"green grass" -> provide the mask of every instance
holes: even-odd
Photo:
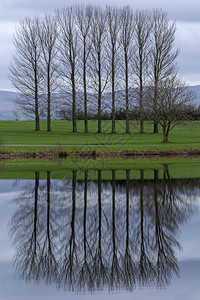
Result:
[[[114,159],[98,160],[70,159],[72,158],[54,162],[33,160],[9,161],[0,164],[0,179],[34,179],[36,171],[40,173],[40,178],[45,180],[47,171],[51,171],[51,178],[58,179],[72,179],[72,171],[77,169],[77,177],[80,181],[84,179],[84,171],[88,169],[88,176],[89,180],[97,180],[98,170],[102,170],[102,179],[107,180],[112,178],[112,170],[116,170],[116,179],[122,180],[126,178],[126,170],[130,170],[130,179],[140,179],[140,170],[144,170],[144,179],[153,179],[155,169],[159,171],[159,178],[163,178],[163,168],[164,164],[168,164],[170,175],[173,178],[200,178],[200,158],[190,159],[165,159],[161,158],[155,159],[144,159],[130,160]]]
[[[34,129],[34,121],[0,121],[0,140],[3,144],[24,145],[70,145],[61,149],[68,151],[93,149],[97,150],[120,151],[125,148],[128,149],[150,149],[154,150],[173,149],[183,149],[191,147],[200,148],[200,123],[196,122],[189,122],[186,124],[175,127],[171,133],[170,131],[169,142],[168,144],[162,144],[162,134],[161,127],[158,134],[152,134],[153,125],[149,122],[145,122],[145,134],[139,134],[139,126],[137,122],[131,122],[131,134],[125,134],[125,121],[116,121],[116,134],[111,134],[111,121],[103,121],[102,126],[103,130],[103,134],[97,134],[97,121],[89,121],[89,134],[84,134],[84,125],[83,121],[78,121],[77,124],[78,133],[72,133],[72,121],[52,120],[52,132],[46,132],[46,121],[41,121],[41,131],[37,132]],[[16,146],[14,147],[7,147],[6,150],[36,150],[36,148],[31,146],[26,146],[26,148]],[[40,147],[39,150],[47,149],[52,147]],[[81,146],[79,145],[92,145],[90,146]]]

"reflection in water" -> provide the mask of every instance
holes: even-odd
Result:
[[[74,291],[92,291],[105,289],[114,290],[122,289],[131,290],[138,286],[146,286],[155,285],[159,287],[163,287],[169,284],[173,274],[178,274],[176,252],[180,247],[177,236],[180,225],[186,222],[194,211],[194,189],[179,180],[171,180],[167,164],[163,166],[163,180],[159,179],[158,171],[154,170],[154,180],[144,180],[145,170],[140,170],[140,180],[131,180],[130,170],[126,170],[126,181],[116,181],[116,171],[112,170],[112,181],[102,181],[102,171],[98,171],[98,182],[88,180],[88,171],[85,171],[83,182],[77,181],[77,171],[73,171],[72,180],[52,181],[57,186],[53,187],[51,183],[51,174],[47,171],[47,180],[39,182],[39,172],[35,173],[35,187],[28,186],[15,200],[18,206],[10,224],[10,232],[15,248],[15,260],[16,268],[24,279],[38,281],[43,279],[47,283],[54,283],[59,287]]]

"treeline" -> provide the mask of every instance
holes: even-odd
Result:
[[[176,27],[175,22],[170,22],[166,13],[159,9],[149,10],[138,10],[134,11],[128,6],[120,8],[108,6],[104,8],[90,5],[84,6],[80,5],[58,9],[54,15],[47,15],[43,18],[27,18],[19,24],[14,37],[15,50],[10,67],[9,77],[14,87],[21,93],[21,97],[17,100],[17,104],[28,114],[34,114],[36,130],[40,130],[40,116],[45,114],[47,118],[47,131],[51,131],[51,125],[52,111],[64,101],[67,110],[71,109],[71,117],[73,124],[73,132],[77,132],[77,112],[82,110],[86,134],[88,130],[88,121],[93,105],[97,106],[98,134],[102,131],[101,124],[104,108],[109,109],[112,122],[112,133],[116,132],[115,126],[116,114],[124,101],[124,109],[126,124],[126,133],[130,133],[129,122],[131,112],[137,110],[140,122],[140,133],[144,132],[145,111],[150,112],[150,119],[154,121],[154,133],[158,133],[158,123],[163,127],[163,134],[167,134],[175,123],[185,111],[185,105],[193,97],[178,74],[178,69],[176,60],[179,52],[174,46]],[[102,98],[105,93],[110,94],[110,99],[102,107]],[[120,90],[124,91],[122,98],[117,99],[115,93]],[[59,96],[63,99],[58,101]]]
[[[199,121],[200,119],[200,108],[197,108],[190,106],[186,108],[185,107],[184,115],[177,116],[177,120],[188,121],[188,120],[193,121]],[[131,120],[140,121],[140,113],[139,108],[135,108],[134,110],[130,111],[129,112],[129,119]],[[124,109],[116,109],[115,115],[115,119],[118,120],[126,120],[126,110]],[[107,111],[103,111],[101,115],[101,119],[104,120],[111,120],[112,118],[112,113]],[[145,110],[143,117],[143,121],[151,121],[151,116],[150,112],[146,111]],[[98,114],[96,113],[88,112],[88,119],[91,120],[97,120],[98,118]],[[59,114],[61,118],[65,120],[69,120],[69,115],[67,111],[63,111]],[[84,112],[79,110],[77,110],[77,120],[83,120],[84,118]]]

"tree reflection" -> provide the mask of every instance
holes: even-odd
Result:
[[[154,279],[155,273],[153,261],[152,257],[151,244],[151,238],[149,228],[148,210],[149,200],[149,194],[148,190],[144,192],[144,172],[142,169],[140,172],[140,187],[138,203],[137,207],[138,211],[137,213],[138,219],[138,225],[136,228],[138,244],[139,249],[138,250],[138,263],[137,274],[138,282],[140,286],[149,285]]]
[[[110,290],[126,289],[131,290],[138,286],[156,285],[162,287],[170,283],[173,274],[178,274],[176,251],[181,247],[176,237],[180,226],[189,219],[194,210],[194,205],[191,196],[190,187],[183,189],[180,181],[173,180],[170,176],[168,165],[163,165],[163,180],[159,179],[159,172],[154,169],[154,180],[149,181],[144,179],[145,170],[140,170],[140,180],[131,180],[131,171],[126,169],[126,179],[125,184],[116,180],[116,171],[112,170],[112,180],[108,182],[102,181],[102,171],[98,170],[98,178],[96,182],[88,180],[88,170],[84,174],[84,182],[77,181],[77,171],[72,171],[72,181],[64,180],[59,183],[59,190],[54,193],[54,189],[51,183],[51,173],[47,171],[47,182],[39,184],[39,173],[35,172],[35,180],[34,187],[28,187],[17,197],[16,201],[18,208],[11,221],[10,231],[16,251],[15,258],[16,266],[22,277],[28,280],[44,280],[48,283],[54,282],[59,287],[74,291],[94,291],[106,288]]]
[[[44,278],[47,283],[53,281],[55,281],[57,278],[58,263],[56,258],[57,246],[56,240],[57,238],[58,231],[57,216],[58,218],[55,207],[51,207],[51,189],[50,184],[51,186],[50,179],[51,174],[48,170],[47,173],[47,180],[46,203],[46,223],[45,220],[45,214],[43,215],[44,225],[42,229],[41,249],[40,256],[40,263],[38,272],[39,272],[41,278]]]
[[[63,285],[65,287],[67,286],[68,289],[75,290],[76,288],[76,280],[78,264],[78,260],[77,249],[75,224],[76,208],[76,181],[77,171],[73,171],[72,188],[72,193],[71,214],[70,211],[70,206],[66,212],[66,221],[64,220],[63,232],[62,233],[60,250],[61,254],[60,269],[59,279],[58,280],[59,286]]]
[[[125,250],[123,259],[122,264],[123,268],[124,288],[128,289],[126,290],[131,290],[135,286],[136,280],[135,278],[136,268],[133,255],[132,255],[130,247],[131,246],[130,237],[130,231],[129,233],[130,227],[129,225],[130,221],[130,215],[129,211],[130,207],[130,199],[129,195],[130,191],[130,170],[126,170],[126,223],[125,221],[126,227],[126,233]]]
[[[14,258],[16,262],[16,266],[19,271],[24,278],[28,280],[38,278],[38,267],[40,264],[40,257],[41,247],[40,245],[42,224],[39,220],[39,216],[42,211],[41,207],[38,202],[39,202],[38,196],[39,182],[39,172],[35,172],[35,187],[29,186],[21,194],[16,200],[17,204],[20,206],[12,218],[10,226],[11,226],[10,231],[14,243],[16,248],[16,253]]]
[[[97,288],[99,290],[103,289],[108,280],[106,255],[105,257],[104,254],[104,248],[102,244],[102,209],[103,211],[102,204],[102,185],[101,172],[102,171],[98,170],[98,202],[97,206],[98,212],[98,224],[97,231],[98,241],[94,255],[93,268],[93,278]]]

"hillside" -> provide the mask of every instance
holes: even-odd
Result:
[[[0,91],[0,120],[15,120],[15,117],[13,113],[15,111],[17,111],[19,116],[21,120],[26,118],[20,110],[15,108],[13,101],[15,98],[16,100],[19,95],[19,93],[7,91]],[[125,104],[124,102],[125,96],[125,92],[123,91],[120,91],[116,92],[116,107],[120,107],[125,108]],[[67,101],[63,98],[67,98],[71,100],[71,96],[67,94],[67,97],[57,97],[61,99],[60,100],[56,100],[57,105],[56,106],[60,108],[55,110],[64,109],[70,109],[71,104],[66,105]],[[200,104],[200,85],[195,85],[197,86],[192,86],[188,87],[196,94],[195,100],[193,101],[194,105],[198,107]],[[107,110],[111,110],[110,104],[111,94],[109,93],[105,93],[102,99],[102,107]],[[88,104],[88,108],[93,110],[97,110],[97,101],[95,96],[91,94],[88,98],[89,102]],[[78,102],[77,108],[81,110],[82,110],[83,104],[83,94],[82,96],[80,92],[77,103]],[[59,106],[58,104],[59,101]]]
[[[18,93],[14,92],[4,91],[0,91],[0,120],[13,120],[15,119],[13,114],[14,108],[15,110],[13,100],[16,99],[19,95]]]

